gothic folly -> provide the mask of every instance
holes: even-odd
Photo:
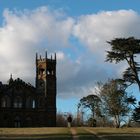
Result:
[[[54,57],[55,58],[47,58],[47,53],[46,51],[45,58],[38,57],[38,54],[36,54],[36,83],[35,87],[30,84],[26,83],[22,80],[18,78],[14,80],[11,75],[8,84],[2,84],[2,82],[0,82],[0,127],[43,127],[56,126],[56,53]]]

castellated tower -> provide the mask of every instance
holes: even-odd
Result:
[[[56,126],[56,53],[53,58],[51,55],[51,59],[47,58],[47,51],[45,54],[45,58],[42,58],[40,55],[39,58],[37,52],[36,55],[36,87],[38,94],[42,94],[44,96],[45,100],[45,108],[46,116],[45,114],[46,125],[49,126]]]

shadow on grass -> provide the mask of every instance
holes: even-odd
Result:
[[[58,138],[59,137],[53,138],[55,137],[42,138],[23,138],[19,137],[21,138],[0,138],[0,140],[72,140],[72,138],[66,137],[62,138],[64,137]]]
[[[48,134],[50,135],[6,135],[0,136],[0,140],[72,140],[72,136],[70,135],[56,134],[52,134],[54,135]]]
[[[103,136],[102,138],[106,139],[107,140],[140,140],[140,135],[138,136],[133,135],[135,136],[130,135],[132,136],[125,136],[119,135],[121,136]]]
[[[79,138],[79,140],[101,140],[97,137],[92,135],[80,135]]]

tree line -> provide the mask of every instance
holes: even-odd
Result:
[[[134,84],[138,86],[140,92],[140,80],[139,75],[140,69],[140,65],[138,61],[139,60],[140,48],[140,39],[137,39],[133,37],[128,37],[130,38],[116,38],[112,40],[107,42],[111,48],[107,51],[106,60],[104,61],[117,64],[123,62],[127,63],[127,67],[122,73],[122,74],[121,78],[115,79],[108,79],[105,83],[99,82],[96,83],[96,87],[95,94],[88,95],[85,97],[81,98],[77,106],[77,115],[74,117],[73,115],[73,122],[72,122],[74,126],[80,126],[85,125],[92,126],[109,126],[118,128],[122,125],[120,124],[125,124],[130,127],[130,121],[136,122],[140,124],[140,101],[137,101],[135,96],[133,94],[129,95],[128,90],[129,87]],[[67,124],[66,117],[63,113],[59,112],[57,115],[57,126],[66,126]],[[86,124],[84,124],[84,120],[83,115],[86,112],[90,112],[90,116],[86,122]]]
[[[121,62],[126,62],[128,66],[122,74],[122,77],[118,79],[110,79],[106,82],[105,83],[97,82],[98,92],[97,92],[93,95],[89,95],[80,99],[80,101],[78,105],[78,108],[87,109],[89,109],[91,113],[91,117],[89,119],[89,123],[91,126],[95,126],[99,123],[103,125],[108,125],[112,124],[112,126],[114,126],[118,128],[121,126],[121,123],[126,121],[127,119],[127,125],[129,125],[129,121],[131,120],[140,123],[140,104],[133,95],[129,96],[127,91],[128,87],[134,84],[137,84],[140,92],[140,81],[139,76],[140,66],[138,60],[138,59],[140,52],[140,39],[137,39],[133,37],[128,37],[130,38],[116,38],[106,43],[109,43],[111,47],[110,51],[107,51],[106,60],[106,62],[110,62],[111,63],[115,62],[117,64]]]

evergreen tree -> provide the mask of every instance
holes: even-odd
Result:
[[[135,39],[134,37],[130,37],[128,38],[117,38],[109,42],[108,43],[112,46],[111,51],[107,51],[107,56],[106,61],[113,62],[114,60],[117,64],[118,63],[122,61],[126,61],[128,65],[128,68],[123,72],[123,76],[122,81],[124,81],[126,82],[128,86],[134,84],[135,82],[138,86],[140,91],[140,81],[139,76],[140,66],[138,62],[137,61],[137,57],[139,53],[140,55],[140,39]],[[135,121],[140,121],[140,113],[139,109],[140,107],[139,106],[135,108],[133,116]]]
[[[126,61],[128,65],[128,68],[124,71],[123,76],[123,80],[129,85],[134,84],[132,83],[137,83],[140,91],[140,81],[139,76],[138,74],[140,70],[140,66],[138,62],[136,61],[137,57],[136,57],[139,53],[140,55],[140,39],[135,39],[134,37],[130,37],[128,38],[117,38],[109,42],[108,43],[112,46],[111,51],[107,51],[107,56],[106,61],[113,62],[114,60],[117,64],[118,63],[122,61]]]
[[[92,114],[92,119],[94,119],[95,121],[96,117],[97,117],[101,116],[100,107],[101,102],[100,98],[96,95],[89,95],[80,99],[79,107],[84,107],[82,108],[90,109],[90,110]]]

